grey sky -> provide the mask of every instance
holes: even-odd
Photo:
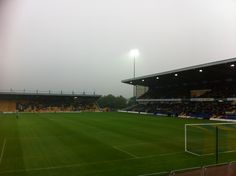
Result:
[[[132,77],[133,68],[132,61],[128,54],[129,50],[133,48],[138,48],[141,54],[136,63],[136,75],[140,76],[198,64],[229,58],[236,56],[236,0],[10,0],[0,3],[0,89],[28,89],[78,91],[86,91],[91,92],[95,91],[99,94],[108,94],[123,95],[127,97],[132,96],[132,87],[121,83],[121,80]]]

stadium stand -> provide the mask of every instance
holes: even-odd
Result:
[[[133,111],[174,116],[184,117],[213,118],[236,119],[236,76],[235,78],[236,70],[236,58],[229,59],[200,65],[199,65],[171,71],[160,73],[124,80],[122,82],[130,85],[147,87],[148,91],[142,95],[137,96],[137,102],[136,106],[128,107],[125,111]]]
[[[16,108],[16,102],[15,101],[7,100],[0,100],[0,112],[14,112]]]
[[[9,91],[7,92],[0,92],[0,112],[13,112],[17,111],[22,112],[63,112],[82,111],[95,112],[100,111],[100,110],[96,102],[100,97],[100,95],[94,95],[96,94],[91,95],[85,94],[79,94],[71,93],[73,94],[54,93],[50,92],[46,93],[41,93],[38,91],[31,93],[33,92],[17,92]]]

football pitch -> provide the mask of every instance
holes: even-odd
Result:
[[[215,156],[211,155],[197,156],[184,152],[184,130],[185,124],[198,123],[209,123],[209,120],[183,119],[146,115],[119,113],[25,113],[21,113],[18,120],[14,114],[0,114],[0,176],[69,176],[135,176],[168,171],[176,169],[181,169],[213,164],[215,163]],[[222,153],[219,157],[219,162],[226,162],[236,160],[236,152],[230,153]]]

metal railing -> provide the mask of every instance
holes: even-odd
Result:
[[[98,95],[94,92],[88,92],[82,91],[84,92],[72,91],[65,91],[59,90],[61,91],[45,90],[25,90],[27,89],[19,90],[11,89],[9,90],[0,90],[0,93],[11,94],[37,94],[35,95],[40,94],[38,95],[42,94],[57,95]]]
[[[236,176],[236,162],[232,162],[230,163],[226,163],[214,165],[205,166],[201,168],[195,168],[191,169],[181,170],[172,171],[169,175],[170,176]]]
[[[191,168],[178,170],[174,170],[170,172],[165,172],[157,173],[143,174],[138,176],[236,176],[236,162],[232,162],[230,163],[225,163],[214,165],[210,165],[202,167]]]

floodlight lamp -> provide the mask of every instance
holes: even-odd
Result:
[[[235,64],[231,64],[230,67],[235,67]]]
[[[143,78],[142,82],[146,81],[144,80]]]
[[[132,49],[130,52],[130,56],[133,58],[134,57],[138,57],[140,54],[138,49]]]
[[[173,76],[177,77],[179,75],[177,73]]]
[[[156,77],[157,81],[159,78],[160,77]]]
[[[200,68],[199,72],[203,72],[202,68],[201,70]]]

